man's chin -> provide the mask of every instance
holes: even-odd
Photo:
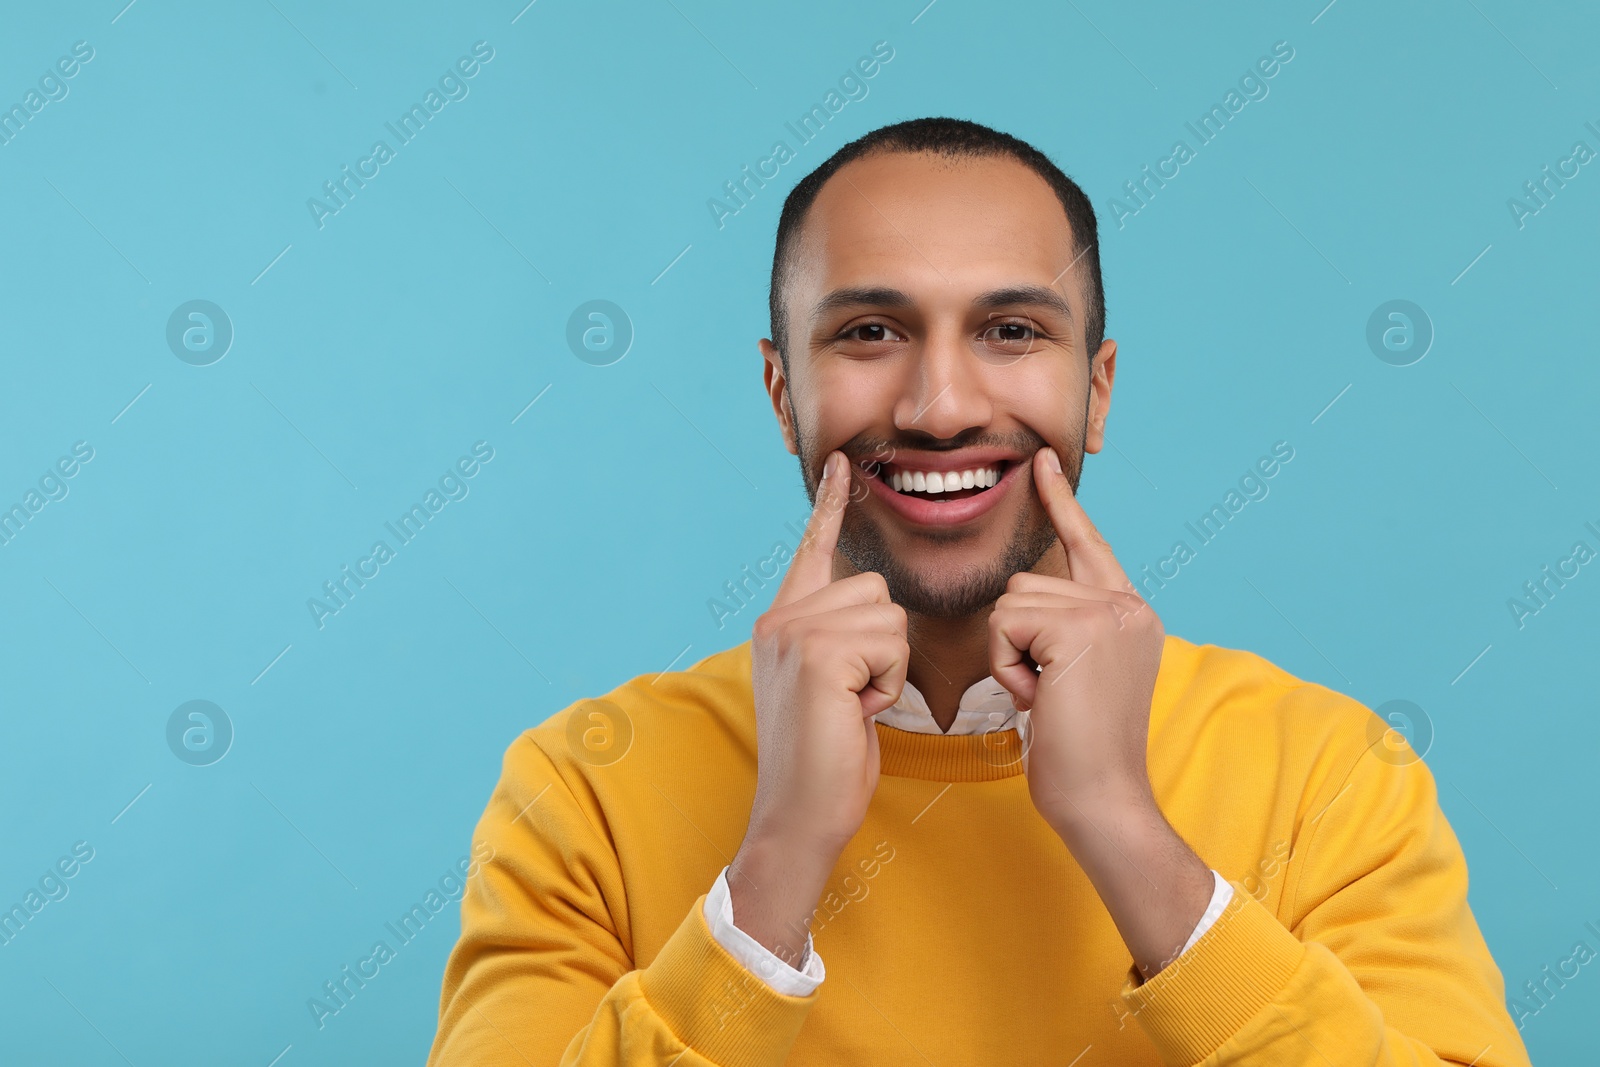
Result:
[[[989,610],[1004,590],[1010,575],[980,574],[969,580],[951,580],[948,575],[929,580],[918,574],[898,574],[884,573],[891,600],[902,607],[910,614],[928,618],[967,618]]]
[[[1000,549],[981,553],[931,547],[925,556],[906,549],[889,550],[876,528],[849,528],[841,533],[839,549],[859,572],[875,571],[884,577],[892,601],[911,614],[934,618],[966,618],[988,611],[1005,590],[1012,574],[1031,569],[1055,540],[1054,530],[1047,525],[1025,532],[1021,531]]]

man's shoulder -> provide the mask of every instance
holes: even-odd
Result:
[[[1218,731],[1250,733],[1300,747],[1317,749],[1341,742],[1362,749],[1376,740],[1373,723],[1382,723],[1365,703],[1336,689],[1298,677],[1259,654],[1248,650],[1191,641],[1168,633],[1157,683],[1152,722],[1180,734]]]
[[[1193,818],[1197,834],[1205,827],[1268,825],[1273,814],[1309,822],[1342,796],[1341,819],[1322,821],[1322,826],[1362,819],[1361,812],[1386,812],[1386,820],[1429,803],[1435,792],[1431,774],[1424,760],[1430,739],[1425,722],[1409,737],[1394,728],[1360,700],[1323,684],[1300,678],[1258,654],[1246,650],[1192,642],[1168,634],[1152,707],[1148,754],[1151,781],[1160,796]],[[1274,833],[1287,839],[1292,832],[1287,822]]]
[[[697,752],[704,758],[708,744],[731,743],[736,750],[754,744],[754,720],[749,639],[739,644],[711,653],[681,669],[636,675],[604,693],[574,701],[523,733],[518,740],[533,741],[556,765],[575,763],[592,767],[609,766],[631,756],[638,762],[687,758]]]

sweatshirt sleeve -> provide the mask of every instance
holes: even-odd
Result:
[[[586,792],[571,789],[548,757],[526,733],[506,753],[503,772],[474,834],[474,856],[483,857],[461,900],[462,933],[447,962],[441,995],[439,1024],[427,1064],[431,1067],[524,1067],[529,1064],[760,1067],[783,1064],[818,994],[791,997],[775,991],[716,942],[704,918],[704,893],[687,906],[681,923],[652,959],[634,959],[621,873],[615,854],[596,826],[604,825]]]
[[[1331,1063],[1393,1067],[1444,1063],[1488,1067],[1529,1067],[1528,1055],[1504,1002],[1504,984],[1467,903],[1467,866],[1458,841],[1439,806],[1432,772],[1409,748],[1386,759],[1376,748],[1362,751],[1296,824],[1276,915],[1240,881],[1219,920],[1184,954],[1143,985],[1131,968],[1121,998],[1170,1067],[1324,1067]]]

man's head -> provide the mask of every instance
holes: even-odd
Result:
[[[1034,569],[1057,540],[1031,481],[1030,457],[1046,443],[1056,449],[1075,489],[1085,453],[1100,451],[1115,362],[1115,342],[1103,339],[1104,310],[1094,212],[1080,188],[1034,148],[1008,135],[959,119],[919,119],[879,129],[842,148],[790,192],[780,218],[771,279],[772,338],[761,341],[766,385],[788,448],[799,457],[804,483],[813,501],[826,453],[839,448],[852,462],[853,491],[841,528],[839,551],[856,570],[883,573],[893,599],[915,615],[964,618],[989,608],[1016,571]],[[976,469],[979,484],[939,496],[894,490],[893,478]],[[985,470],[999,473],[998,485],[981,488]]]

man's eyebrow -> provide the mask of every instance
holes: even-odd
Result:
[[[1004,307],[1027,305],[1046,308],[1063,316],[1069,323],[1075,321],[1071,307],[1063,296],[1052,288],[1034,285],[1022,285],[995,290],[982,294],[973,301],[974,308],[992,310]]]
[[[851,307],[870,306],[890,308],[908,308],[914,306],[912,298],[904,292],[887,287],[848,287],[831,291],[813,307],[812,318],[819,318],[834,311]]]
[[[1071,322],[1075,319],[1070,305],[1060,293],[1048,287],[1036,285],[1018,285],[990,291],[974,299],[972,307],[979,309],[993,309],[1028,305],[1049,309]],[[813,318],[819,318],[841,309],[866,306],[903,309],[913,307],[916,303],[907,293],[888,287],[848,287],[835,290],[820,300],[812,309]]]

